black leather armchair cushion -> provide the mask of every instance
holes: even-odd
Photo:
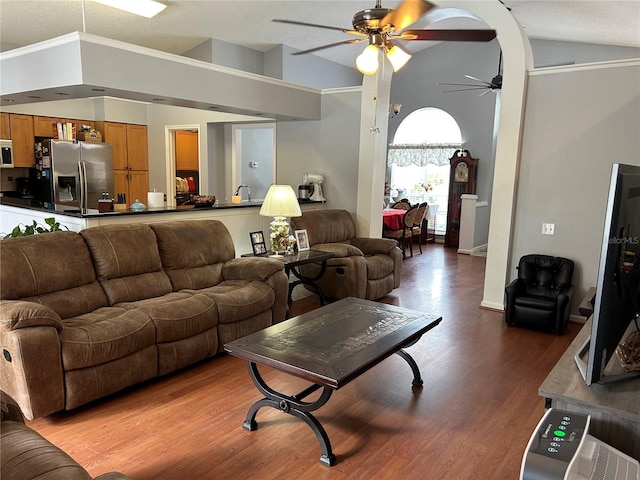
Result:
[[[560,334],[566,325],[569,317],[574,290],[572,279],[574,268],[574,261],[565,258],[536,254],[524,255],[519,261],[518,270],[518,277],[505,288],[505,320],[508,325],[517,325],[545,330],[549,330],[553,333]]]

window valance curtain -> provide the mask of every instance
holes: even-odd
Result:
[[[388,144],[388,154],[387,165],[410,166],[410,165],[423,166],[430,164],[440,166],[449,164],[449,160],[457,150],[462,148],[462,144]]]

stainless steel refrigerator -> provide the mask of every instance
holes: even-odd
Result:
[[[98,201],[104,197],[111,199],[114,195],[114,182],[112,148],[111,144],[103,143],[75,142],[56,140],[47,140],[43,145],[42,171],[50,179],[51,191],[51,199],[57,211],[78,211],[82,213],[98,213]]]

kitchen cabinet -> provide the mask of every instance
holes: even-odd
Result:
[[[33,119],[32,115],[13,114],[9,114],[12,145],[12,154],[15,167],[31,167],[35,164],[34,141],[34,128]]]
[[[4,112],[0,112],[0,139],[11,139],[10,123],[9,114]]]
[[[114,170],[114,195],[118,193],[124,193],[126,196],[126,201],[128,207],[137,199],[146,204],[147,200],[148,184],[149,182],[148,171],[124,170]]]
[[[57,135],[56,133],[57,123],[72,123],[76,125],[77,132],[80,132],[82,124],[94,127],[96,122],[92,121],[43,116],[33,116],[34,128],[34,136],[39,137],[55,138]]]
[[[114,197],[117,193],[125,193],[128,206],[137,198],[146,205],[146,195],[148,191],[148,156],[147,127],[144,125],[128,124],[112,122],[101,122],[96,122],[96,129],[102,133],[103,141],[112,144],[114,169],[114,184],[115,192],[112,192]]]
[[[175,131],[175,149],[176,171],[198,171],[199,167],[198,162],[198,133],[189,131]]]
[[[53,117],[35,116],[33,118],[34,130],[34,134],[36,137],[40,137],[55,138],[55,131],[58,122],[65,122],[65,119]]]
[[[141,170],[148,171],[148,152],[147,129],[146,125],[141,125],[127,124],[127,159],[129,170]]]

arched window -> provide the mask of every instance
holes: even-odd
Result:
[[[437,108],[428,107],[414,111],[405,118],[398,127],[388,150],[388,166],[390,170],[390,200],[408,198],[411,203],[428,202],[431,208],[430,225],[434,225],[436,234],[444,234],[448,201],[449,173],[449,160],[455,151],[461,147],[462,141],[460,128],[454,118],[446,112]]]

